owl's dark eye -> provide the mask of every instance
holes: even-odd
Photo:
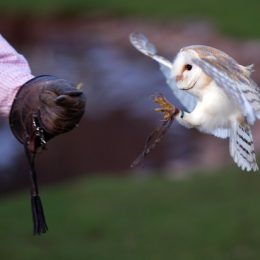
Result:
[[[186,64],[185,67],[186,70],[190,71],[192,69],[192,65],[188,64]]]

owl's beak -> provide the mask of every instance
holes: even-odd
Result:
[[[181,75],[177,75],[175,78],[176,82],[182,81],[183,79],[183,74],[179,74]]]

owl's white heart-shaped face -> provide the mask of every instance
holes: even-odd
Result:
[[[172,71],[172,78],[175,79],[177,87],[182,90],[187,91],[197,96],[201,95],[204,88],[210,84],[211,78],[206,75],[202,69],[193,62],[194,59],[198,59],[200,58],[198,54],[195,50],[187,48],[182,48],[179,52],[173,62]]]

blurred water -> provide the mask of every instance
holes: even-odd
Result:
[[[2,127],[0,129],[0,156],[0,168],[2,168],[3,169],[8,167],[14,162],[17,155],[22,150],[20,145],[16,140],[12,134],[9,127],[7,123],[4,123]],[[0,171],[0,174],[4,174],[4,171]]]
[[[87,107],[86,114],[88,118],[99,120],[117,111],[124,111],[129,117],[150,120],[155,124],[159,125],[162,117],[153,111],[156,106],[153,102],[151,96],[160,92],[176,105],[180,106],[178,101],[173,96],[157,63],[139,53],[133,48],[125,48],[121,46],[117,46],[100,44],[96,44],[87,48],[80,46],[75,47],[71,46],[54,46],[45,50],[40,49],[30,50],[29,55],[29,59],[36,74],[44,72],[61,76],[69,79],[77,83],[82,81],[84,90],[87,96]],[[193,147],[187,147],[178,144],[184,139],[190,138],[189,132],[176,124],[174,131],[170,130],[168,135],[175,134],[174,146],[178,145],[178,153],[180,158],[184,153],[188,154],[193,152]],[[174,158],[171,149],[172,144],[169,137],[168,142],[168,153]]]
[[[36,74],[48,73],[58,75],[69,79],[75,82],[82,82],[86,93],[88,97],[88,116],[92,117],[103,116],[108,114],[118,109],[128,111],[128,113],[135,117],[141,117],[146,116],[154,117],[154,113],[150,110],[154,107],[150,95],[158,93],[162,93],[171,98],[171,91],[167,86],[157,64],[141,55],[137,54],[132,57],[131,51],[118,47],[110,46],[94,46],[83,49],[67,48],[61,48],[57,45],[57,49],[54,48],[50,50],[36,49],[28,51],[28,56],[34,72]]]
[[[75,83],[83,83],[83,89],[87,96],[87,104],[86,115],[75,135],[68,134],[58,138],[48,144],[51,149],[44,153],[45,159],[41,160],[39,168],[44,170],[44,179],[51,180],[71,175],[75,173],[128,171],[131,163],[142,149],[146,138],[153,129],[161,123],[162,116],[152,110],[156,107],[150,96],[160,92],[176,105],[180,104],[175,100],[157,63],[139,53],[130,46],[118,45],[101,42],[77,42],[51,41],[47,43],[33,42],[20,46],[19,51],[29,60],[33,75],[50,74],[65,78]],[[184,167],[190,167],[203,159],[203,147],[201,141],[203,137],[195,131],[188,130],[174,123],[161,145],[156,150],[148,159],[148,169],[156,167],[175,169],[180,168],[182,172]],[[7,174],[11,176],[27,171],[27,166],[21,145],[12,137],[7,124],[0,131],[0,139],[2,143],[0,150],[0,171],[2,175]],[[206,152],[208,162],[216,159],[218,153],[222,153],[223,149],[218,152],[213,140],[213,154]],[[54,161],[67,162],[67,164],[53,164]]]

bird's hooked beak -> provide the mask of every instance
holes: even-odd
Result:
[[[183,74],[180,74],[176,76],[175,79],[177,83],[178,83],[178,82],[183,80]]]

